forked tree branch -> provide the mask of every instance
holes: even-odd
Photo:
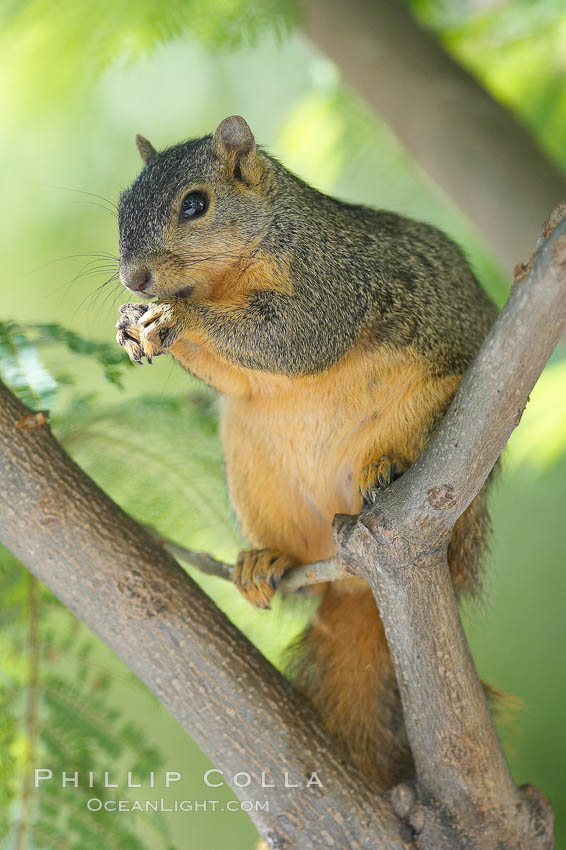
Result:
[[[466,377],[449,412],[425,452],[410,470],[358,517],[336,518],[337,549],[344,570],[368,578],[378,602],[396,667],[417,774],[416,786],[401,785],[390,794],[396,812],[347,766],[300,696],[236,629],[143,527],[122,511],[75,464],[52,437],[42,414],[32,414],[0,384],[0,539],[45,584],[124,659],[190,733],[230,781],[242,768],[259,780],[263,771],[279,783],[274,792],[254,785],[235,791],[249,800],[270,801],[270,810],[251,814],[273,847],[321,848],[462,848],[551,848],[551,812],[539,793],[516,789],[508,773],[462,631],[447,570],[446,547],[452,525],[479,490],[520,416],[533,386],[566,323],[566,221],[561,222],[514,288],[507,304]],[[303,783],[310,772],[317,770],[325,789],[283,788],[284,770],[292,783]]]
[[[403,808],[425,847],[450,847],[454,831],[475,838],[473,846],[487,850],[504,847],[552,847],[547,804],[531,788],[520,794],[511,780],[461,626],[447,564],[447,546],[454,523],[478,493],[522,415],[531,390],[566,326],[566,218],[540,242],[536,257],[517,267],[518,279],[499,318],[466,375],[443,422],[418,460],[370,509],[364,509],[359,517],[336,517],[335,524],[338,554],[369,581],[380,609],[399,682],[407,730],[416,767],[418,796],[429,805],[410,807],[405,798]],[[440,810],[434,816],[431,801],[435,801]],[[443,837],[446,825],[450,824],[449,838]]]

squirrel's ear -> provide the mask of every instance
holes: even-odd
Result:
[[[144,164],[146,164],[157,155],[157,152],[150,142],[146,138],[139,134],[137,134],[135,139],[137,148]]]
[[[262,167],[257,151],[254,137],[246,121],[240,116],[232,116],[223,120],[216,129],[212,141],[213,149],[224,168],[229,174],[249,185],[255,185],[261,177]]]

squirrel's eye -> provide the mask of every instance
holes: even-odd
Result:
[[[197,191],[187,194],[183,199],[181,205],[181,219],[192,219],[201,216],[206,212],[208,205],[208,198],[204,193]]]

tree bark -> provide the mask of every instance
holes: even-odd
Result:
[[[454,523],[478,493],[522,415],[531,390],[566,326],[566,218],[545,243],[542,239],[535,259],[519,270],[520,277],[490,334],[464,379],[443,422],[416,463],[368,509],[363,509],[359,517],[336,517],[337,554],[370,583],[381,614],[399,682],[406,726],[416,769],[417,796],[429,806],[405,805],[405,815],[426,847],[452,846],[454,828],[483,850],[552,845],[552,834],[546,801],[531,788],[517,790],[509,774],[461,625],[447,563],[447,548]]]
[[[540,149],[528,130],[504,107],[485,91],[478,81],[445,52],[432,35],[416,23],[402,0],[304,0],[304,33],[325,53],[338,64],[346,80],[390,126],[401,143],[455,204],[473,223],[491,247],[508,276],[526,247],[534,244],[540,224],[566,195],[566,178]]]
[[[566,223],[564,219],[527,266],[463,383],[449,412],[424,453],[405,475],[358,516],[336,518],[337,550],[344,569],[368,579],[381,611],[396,668],[416,770],[416,783],[393,788],[388,803],[347,765],[300,696],[223,615],[150,534],[109,499],[64,452],[51,435],[44,414],[30,412],[0,384],[0,539],[38,578],[113,648],[153,691],[222,771],[240,797],[271,805],[268,812],[249,812],[273,848],[396,848],[498,850],[547,850],[552,847],[552,814],[543,796],[531,788],[516,789],[508,772],[462,630],[447,569],[446,548],[452,526],[481,487],[522,412],[531,389],[566,323]],[[243,769],[257,780],[245,789],[234,787],[234,776]],[[305,788],[305,777],[316,770],[324,786]],[[262,771],[278,786],[274,791],[260,788]],[[284,771],[301,788],[284,788]]]
[[[115,651],[155,694],[207,754],[239,797],[259,804],[269,801],[269,811],[249,812],[259,831],[277,848],[297,847],[318,850],[328,835],[328,846],[396,850],[406,847],[400,836],[402,827],[387,802],[378,797],[342,760],[299,694],[247,640],[158,543],[89,479],[53,438],[43,415],[30,412],[0,383],[0,539],[32,573]],[[234,776],[242,771],[249,773],[254,781],[246,788],[235,787]],[[309,775],[316,770],[324,787],[305,787]],[[301,787],[285,789],[285,771]],[[262,771],[276,789],[261,788]]]

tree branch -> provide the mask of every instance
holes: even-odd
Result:
[[[114,650],[157,696],[217,766],[238,795],[255,803],[269,802],[269,811],[249,812],[256,825],[275,848],[296,847],[319,850],[322,836],[329,835],[337,847],[402,849],[401,826],[387,802],[376,796],[360,776],[344,763],[301,696],[247,640],[152,537],[96,486],[65,453],[50,432],[44,415],[32,413],[0,383],[0,539],[32,573]],[[234,788],[233,777],[243,769],[254,778],[247,788]],[[304,787],[311,771],[317,771],[324,788]],[[262,773],[277,786],[274,790],[259,787]],[[299,788],[284,788],[284,771]]]
[[[433,808],[412,808],[409,820],[422,836],[423,846],[440,846],[446,824],[482,841],[472,845],[483,848],[552,846],[551,821],[545,801],[529,788],[527,795],[518,793],[510,777],[460,623],[446,557],[448,541],[455,522],[478,493],[514,428],[518,425],[529,394],[566,325],[566,219],[562,221],[524,269],[531,268],[514,287],[503,310],[462,383],[443,422],[418,460],[392,487],[358,517],[336,517],[335,524],[338,554],[370,582],[383,620],[400,687],[404,715],[416,769],[419,797],[437,803],[442,814],[432,817]]]
[[[470,219],[494,250],[504,270],[510,273],[525,247],[534,244],[540,224],[566,195],[566,178],[540,149],[528,130],[481,86],[475,78],[445,52],[436,39],[413,19],[405,4],[396,0],[304,0],[304,33],[339,65],[346,80],[390,126],[400,142],[465,215]]]

